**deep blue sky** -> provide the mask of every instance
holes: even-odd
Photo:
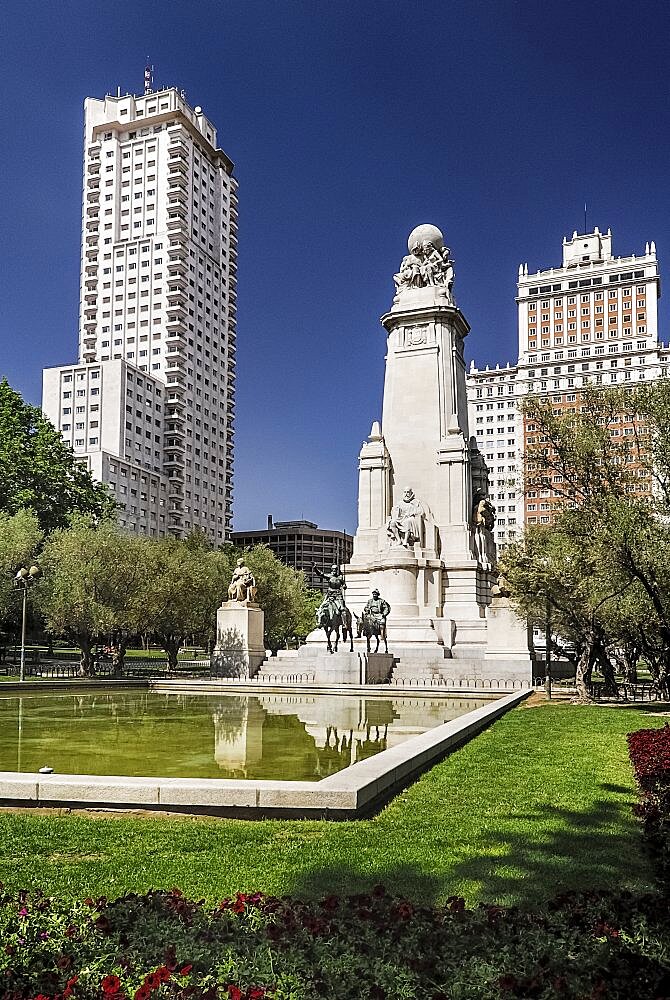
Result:
[[[0,372],[33,403],[41,400],[41,368],[76,358],[83,98],[116,90],[141,92],[146,54],[155,65],[155,83],[178,85],[218,125],[220,144],[234,160],[240,185],[239,348],[235,508],[236,528],[262,527],[269,511],[278,519],[306,516],[324,527],[355,528],[357,452],[380,408],[385,344],[378,318],[389,306],[408,231],[423,221],[440,225],[457,262],[455,295],[472,327],[466,352],[480,364],[516,360],[515,285],[519,261],[534,269],[560,263],[562,237],[583,226],[583,201],[589,204],[589,227],[613,228],[615,254],[642,252],[646,240],[656,239],[664,277],[670,260],[670,110],[667,53],[670,42],[670,5],[666,2],[549,3],[334,0],[158,0],[59,0],[5,0],[2,16],[2,275]],[[668,309],[662,302],[661,331],[667,340]]]

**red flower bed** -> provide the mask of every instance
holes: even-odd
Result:
[[[642,790],[651,794],[656,794],[664,788],[670,787],[670,726],[666,725],[662,728],[635,731],[627,736],[629,750],[638,782]]]
[[[658,864],[660,877],[667,880],[670,876],[670,725],[662,728],[636,731],[627,736],[629,751],[642,801],[634,807],[635,813],[642,819],[647,840]]]
[[[178,890],[128,895],[115,900],[60,901],[35,892],[4,893],[0,885],[0,1000],[329,1000],[507,1000],[514,997],[545,1000],[670,1000],[670,913],[664,896],[598,893],[564,894],[534,912],[486,904],[470,910],[461,897],[451,896],[441,908],[391,896],[381,887],[347,897],[333,895],[314,901],[241,892],[213,908],[202,900],[190,900]]]

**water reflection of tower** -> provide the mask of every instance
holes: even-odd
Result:
[[[215,748],[214,752],[215,760],[222,771],[228,772],[227,777],[236,778],[245,778],[261,760],[263,746],[262,741],[263,723],[266,713],[256,698],[230,696],[221,700],[213,714]]]

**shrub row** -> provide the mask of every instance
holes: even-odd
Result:
[[[516,997],[579,1000],[657,1000],[670,997],[670,917],[666,901],[654,895],[590,893],[565,895],[533,913],[486,904],[470,910],[455,896],[439,908],[392,897],[380,886],[368,894],[329,898],[310,903],[290,898],[239,894],[215,907],[185,898],[178,890],[71,903],[34,893],[0,893],[0,997],[4,1000],[163,1000],[169,998],[207,998],[211,1000],[302,1000],[325,997],[370,1000],[481,1000]]]
[[[670,725],[660,728],[636,731],[627,736],[629,751],[640,793],[640,802],[634,806],[634,811],[642,820],[646,838],[658,867],[661,880],[667,882],[670,878]]]

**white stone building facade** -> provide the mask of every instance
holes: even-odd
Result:
[[[521,465],[526,443],[533,443],[535,427],[523,420],[517,408],[526,394],[550,397],[556,410],[574,411],[579,401],[579,390],[587,385],[606,386],[633,384],[667,376],[669,348],[658,340],[658,305],[660,282],[655,243],[647,243],[642,254],[616,257],[612,253],[612,232],[602,233],[596,228],[592,233],[564,238],[562,266],[529,273],[527,264],[520,265],[517,290],[519,354],[517,363],[504,368],[478,369],[472,363],[467,379],[471,426],[489,468],[490,495],[497,508],[497,543],[502,545],[515,538],[524,524],[549,524],[551,519],[552,490],[524,497],[521,491]],[[503,399],[515,402],[501,407]]]
[[[79,365],[45,371],[43,408],[95,475],[109,483],[127,509],[121,519],[139,533],[183,535],[197,527],[216,545],[225,541],[231,529],[236,331],[237,187],[230,158],[218,147],[216,129],[198,107],[191,108],[180,91],[172,88],[141,94],[85,100],[84,168],[79,341]],[[95,372],[100,383],[100,401],[87,396],[87,405],[98,405],[84,435],[64,410],[67,375],[93,386]],[[156,489],[140,491],[164,500],[164,507],[127,501],[120,493],[119,469],[132,465],[137,477],[154,476]]]
[[[523,521],[523,499],[519,495],[519,461],[518,444],[520,429],[520,416],[517,405],[517,365],[478,370],[472,362],[466,378],[471,432],[488,468],[489,478],[489,495],[496,508],[496,542],[498,546],[515,539]]]
[[[110,360],[102,363],[78,364],[47,369],[43,373],[43,408],[80,461],[85,464],[94,477],[108,485],[123,508],[119,517],[121,525],[137,532],[154,536],[166,535],[168,527],[168,501],[169,479],[162,469],[165,402],[166,388],[164,383],[122,360]]]

